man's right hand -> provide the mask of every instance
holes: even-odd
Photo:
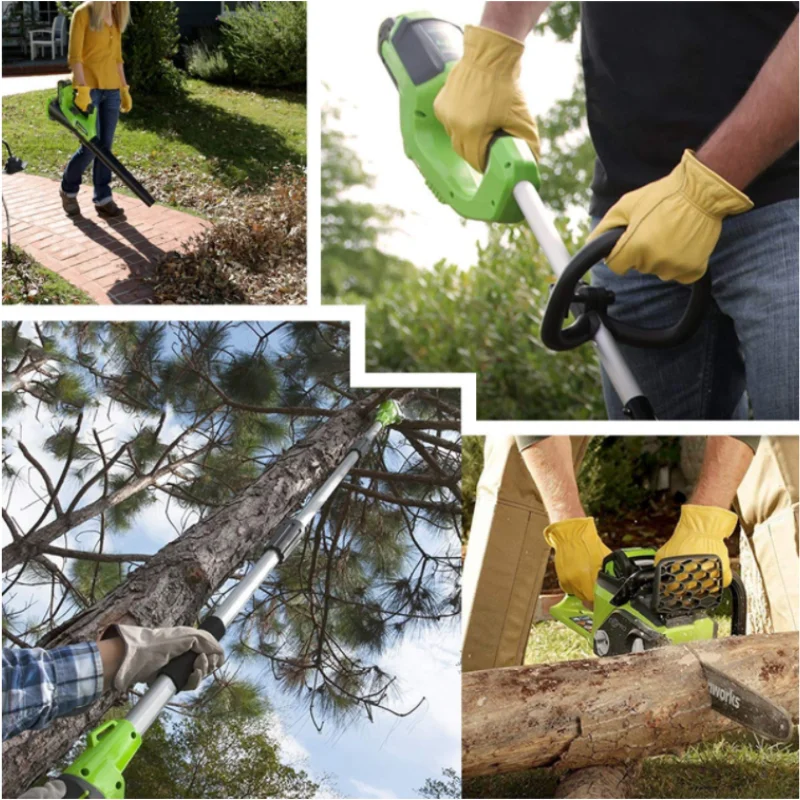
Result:
[[[87,86],[79,85],[74,87],[75,91],[74,103],[82,112],[86,113],[91,103],[91,89]]]
[[[464,54],[461,60],[454,66],[434,103],[434,112],[450,137],[455,151],[479,172],[484,172],[487,164],[489,145],[494,135],[501,130],[528,143],[534,156],[538,159],[540,154],[540,143],[536,124],[527,107],[519,82],[524,46],[522,42],[490,28],[467,26],[464,37]]]
[[[138,682],[153,683],[160,670],[174,658],[188,651],[196,653],[193,672],[186,687],[190,691],[195,689],[204,678],[223,663],[225,659],[224,651],[215,638],[208,632],[192,627],[181,626],[169,628],[153,629],[115,624],[106,629],[100,638],[104,640],[119,637],[124,645],[124,656],[113,678],[113,687],[121,692]]]
[[[560,521],[549,525],[544,531],[544,539],[555,549],[555,566],[559,583],[564,592],[575,595],[587,606],[592,608],[594,599],[594,586],[604,558],[611,552],[599,538],[593,518],[587,517]]]

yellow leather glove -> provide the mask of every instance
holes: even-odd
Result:
[[[687,504],[682,506],[680,519],[671,537],[656,553],[655,563],[666,557],[685,555],[699,555],[710,554],[719,556],[723,566],[723,586],[727,587],[731,582],[731,572],[728,551],[724,540],[734,531],[738,523],[738,516],[731,511],[718,507]]]
[[[79,85],[74,87],[76,93],[74,99],[74,103],[81,111],[85,113],[91,104],[91,91],[89,87]]]
[[[754,207],[750,199],[698,160],[692,151],[686,150],[680,163],[669,175],[623,196],[607,213],[589,237],[590,241],[609,229],[626,226],[627,230],[606,260],[607,267],[620,276],[632,269],[647,274],[655,274],[663,280],[675,280],[686,285],[699,280],[706,271],[709,259],[718,243],[724,217],[745,212]]]
[[[133,103],[129,88],[130,87],[126,86],[121,88],[121,113],[129,113],[132,109]]]
[[[577,518],[550,524],[544,531],[544,538],[555,550],[555,566],[560,586],[566,593],[575,595],[586,605],[592,608],[594,600],[594,586],[604,558],[611,552],[599,538],[593,518]]]
[[[528,143],[535,157],[539,159],[540,143],[536,124],[528,110],[519,82],[524,44],[518,40],[488,28],[467,26],[464,37],[464,56],[452,69],[443,87],[434,101],[434,112],[450,136],[455,151],[477,171],[483,172],[486,167],[489,144],[494,134],[501,130]]]

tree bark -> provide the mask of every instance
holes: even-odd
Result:
[[[798,708],[798,633],[782,633],[765,636],[730,637],[686,646],[675,645],[628,656],[471,672],[462,675],[462,770],[465,778],[549,766],[567,769],[627,763],[702,741],[739,726],[711,709],[707,685],[698,656],[784,708],[797,722]]]
[[[621,800],[629,796],[631,785],[636,779],[641,769],[641,761],[630,765],[623,765],[590,767],[568,773],[559,782],[555,794],[556,800],[575,798],[575,800],[608,798],[612,800]]]
[[[196,623],[203,606],[215,590],[244,562],[260,556],[274,528],[305,499],[309,492],[321,485],[346,454],[352,445],[371,425],[373,419],[364,415],[364,409],[372,406],[373,396],[343,410],[274,462],[257,481],[224,508],[191,527],[152,557],[145,565],[134,571],[124,583],[49,639],[46,646],[54,647],[95,639],[102,629],[115,622],[150,627],[162,627]],[[119,697],[108,694],[85,714],[58,720],[48,730],[27,732],[5,743],[3,749],[3,796],[16,797],[67,753],[79,736],[95,725]]]

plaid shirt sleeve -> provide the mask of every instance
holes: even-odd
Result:
[[[42,729],[48,727],[56,718],[79,713],[99,699],[103,692],[103,666],[96,643],[81,644],[48,650],[37,648],[4,648],[2,674],[2,737],[4,741],[28,729]]]

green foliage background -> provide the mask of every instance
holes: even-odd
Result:
[[[371,185],[372,179],[342,133],[335,129],[336,110],[328,107],[323,116],[322,225],[323,296],[328,303],[367,303],[368,368],[374,371],[433,372],[478,372],[478,414],[485,419],[583,419],[604,417],[599,368],[594,351],[589,347],[556,355],[543,348],[537,336],[551,281],[551,269],[527,226],[492,226],[487,245],[479,251],[477,262],[469,271],[443,261],[428,271],[380,250],[380,236],[402,222],[398,210],[351,199],[351,188]],[[569,250],[578,250],[588,231],[588,218],[576,221],[575,209],[586,208],[595,155],[585,124],[584,86],[579,81],[570,97],[560,101],[538,121],[544,148],[540,162],[543,201],[560,216],[557,223]],[[577,33],[579,18],[579,3],[553,3],[538,32],[550,30],[561,40],[570,41]]]
[[[653,493],[651,479],[658,466],[674,467],[680,461],[680,437],[643,437],[639,436],[605,437],[591,437],[578,474],[578,484],[582,501],[587,514],[609,520],[636,509],[645,507]],[[465,536],[469,534],[475,505],[477,484],[483,468],[483,437],[464,437],[462,441],[463,453],[462,474],[463,517]]]
[[[307,28],[306,2],[263,2],[255,6],[244,6],[220,16],[221,32],[221,50],[232,74],[237,81],[251,86],[274,88],[305,85],[307,56],[306,36]]]

